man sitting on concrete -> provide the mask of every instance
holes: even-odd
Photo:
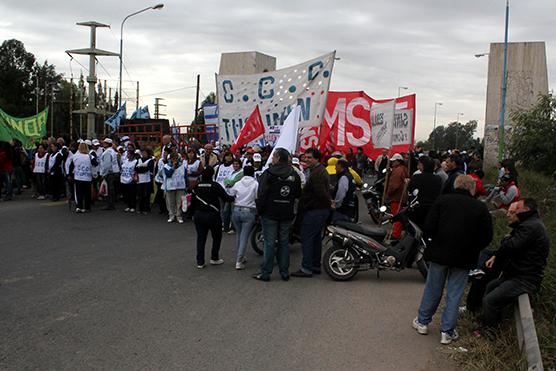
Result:
[[[494,254],[484,265],[488,268],[493,268],[495,264],[502,272],[499,278],[494,280],[488,284],[483,301],[483,324],[489,328],[498,324],[504,307],[514,302],[520,295],[525,293],[532,294],[538,290],[542,281],[549,251],[549,241],[545,227],[539,215],[536,202],[531,197],[512,203],[508,210],[507,216],[512,232],[502,240],[500,248]]]

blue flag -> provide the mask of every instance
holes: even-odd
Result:
[[[150,119],[150,114],[148,110],[148,106],[143,106],[145,107],[140,107],[136,110],[132,114],[130,119]]]
[[[116,129],[119,125],[121,121],[122,120],[126,118],[126,102],[123,103],[123,104],[114,115],[109,118],[105,121],[105,125],[109,125],[112,129]]]

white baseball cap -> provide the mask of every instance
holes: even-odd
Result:
[[[300,163],[300,162],[299,158],[295,157],[293,157],[292,160],[292,164],[297,165],[301,164]]]
[[[102,141],[109,144],[113,144],[113,143],[112,139],[108,138],[106,138]]]
[[[98,139],[93,139],[91,143],[96,146],[100,145],[100,143]]]
[[[87,139],[83,142],[87,145],[90,146],[92,145],[92,141],[88,139]]]
[[[261,162],[262,161],[262,157],[259,153],[255,153],[253,156],[253,161],[257,162]]]
[[[400,161],[404,161],[404,160],[401,154],[397,153],[396,153],[391,157],[390,161],[396,161],[396,160]]]

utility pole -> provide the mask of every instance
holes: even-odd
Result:
[[[54,136],[53,126],[54,110],[54,102],[55,98],[54,91],[54,84],[51,84],[52,88],[51,89],[51,100],[50,119],[50,134],[53,138]]]
[[[86,48],[70,50],[65,51],[68,54],[74,54],[89,55],[89,76],[87,77],[88,89],[88,102],[86,112],[78,112],[87,114],[87,137],[91,137],[95,131],[95,119],[98,112],[97,108],[95,106],[96,98],[95,86],[97,82],[96,69],[96,56],[112,56],[116,57],[120,54],[98,49],[96,47],[96,27],[109,27],[111,26],[93,21],[87,22],[78,22],[77,25],[90,27],[90,46]]]
[[[160,113],[160,107],[166,107],[166,105],[160,103],[161,100],[165,100],[162,98],[155,98],[155,102],[154,107],[155,107],[154,118],[159,120],[160,116],[165,116],[165,114]]]
[[[199,102],[200,84],[200,74],[198,74],[197,77],[196,95],[195,108],[195,115],[194,113],[195,124],[197,124],[198,112],[199,106]]]
[[[506,106],[507,84],[507,65],[508,43],[508,34],[509,12],[509,0],[506,0],[505,27],[504,51],[503,74],[502,82],[501,99],[501,105],[499,133],[499,149],[498,160],[501,161],[503,160],[505,153],[505,114]]]
[[[69,127],[70,131],[69,135],[70,137],[70,141],[73,137],[73,78],[71,78],[70,81],[70,86],[69,105]]]
[[[140,109],[139,108],[139,81],[137,81],[136,92],[136,110]]]
[[[36,105],[36,115],[38,115],[39,107],[39,102],[38,104],[39,96],[39,78],[37,73],[37,78],[35,91]]]

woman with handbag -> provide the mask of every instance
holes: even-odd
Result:
[[[210,263],[212,265],[221,265],[224,261],[219,256],[220,247],[222,236],[222,222],[220,214],[220,200],[227,202],[232,202],[235,197],[228,195],[222,186],[213,180],[214,169],[208,165],[203,171],[199,183],[193,188],[192,193],[191,208],[193,212],[193,217],[197,234],[197,268],[201,269],[205,267],[205,246],[209,230],[213,239],[212,245]]]
[[[166,203],[169,215],[167,222],[170,223],[176,220],[180,225],[183,221],[181,215],[181,207],[182,197],[185,193],[187,182],[187,173],[185,163],[177,152],[173,151],[170,155],[169,159],[160,171],[162,172]]]

